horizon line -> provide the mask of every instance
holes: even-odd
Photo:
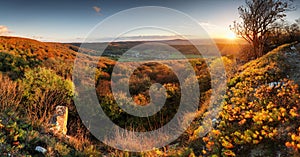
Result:
[[[126,39],[114,40],[113,41],[106,38],[107,40],[104,40],[105,38],[98,40],[92,41],[82,41],[78,40],[78,41],[73,40],[75,41],[69,40],[71,41],[53,40],[48,40],[47,42],[47,39],[43,40],[43,38],[39,39],[34,38],[32,37],[18,36],[4,35],[0,35],[0,37],[19,38],[34,40],[41,42],[50,43],[60,43],[64,44],[73,43],[106,43],[111,42],[109,43],[124,42],[146,42],[165,41],[174,41],[179,40],[184,41],[201,40],[206,41],[211,40],[215,42],[219,40],[223,41],[238,42],[247,42],[242,39],[243,38],[229,39],[224,37],[214,38],[194,38],[190,39],[176,38],[170,38],[168,39],[163,37],[170,37],[172,36],[154,36],[157,37],[162,37],[165,39],[152,38],[150,39],[143,38],[145,39],[133,39],[136,37],[155,37],[153,36],[131,36],[134,38],[130,39]],[[127,38],[132,38],[130,37],[124,37]]]

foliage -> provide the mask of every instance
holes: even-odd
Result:
[[[71,156],[83,156],[97,154],[99,155],[100,153],[96,146],[83,138],[76,138],[67,138],[55,137],[48,133],[47,132],[47,125],[44,123],[36,126],[31,124],[36,124],[36,122],[32,122],[40,119],[35,118],[23,113],[30,108],[25,107],[22,100],[21,102],[23,92],[21,84],[14,82],[6,76],[0,75],[0,92],[1,90],[0,99],[1,97],[0,104],[0,154],[3,156],[18,156],[43,155],[34,150],[36,146],[40,146],[46,148],[47,150],[46,156],[68,155]]]
[[[201,93],[201,98],[195,120],[183,135],[171,144],[163,148],[155,148],[149,152],[131,153],[112,149],[96,140],[83,125],[76,111],[71,98],[75,95],[70,75],[73,67],[68,67],[74,58],[75,52],[65,45],[61,44],[44,43],[19,39],[0,37],[0,47],[4,62],[1,70],[6,72],[0,78],[0,154],[17,156],[26,155],[36,155],[35,146],[41,146],[47,149],[46,156],[100,156],[106,154],[113,156],[218,156],[239,156],[261,151],[265,156],[269,155],[274,156],[273,148],[286,154],[298,156],[300,147],[299,102],[300,98],[298,87],[291,80],[285,79],[289,66],[283,53],[289,50],[290,45],[285,45],[256,60],[252,61],[237,69],[235,61],[228,56],[217,59],[209,59],[207,64],[204,59],[189,59],[197,77]],[[172,69],[162,64],[173,65],[181,74],[186,71],[186,67],[181,60],[166,61],[158,63],[154,62],[143,64],[130,75],[128,69],[133,63],[127,61],[122,68],[121,73],[116,74],[117,79],[111,82],[111,74],[116,62],[105,58],[100,58],[99,62],[95,63],[93,56],[86,56],[81,53],[82,69],[89,69],[88,64],[97,64],[95,84],[101,106],[110,119],[120,126],[129,130],[140,131],[155,130],[170,121],[176,112],[181,98],[181,91],[178,79]],[[111,91],[111,86],[117,85],[122,87],[128,84],[130,92],[129,96],[121,92],[113,93],[124,102],[132,100],[137,104],[131,106],[148,104],[150,100],[149,89],[154,82],[162,84],[161,92],[165,89],[167,101],[161,111],[151,117],[141,118],[132,116],[120,109],[119,105],[129,105],[116,103]],[[224,64],[228,79],[228,88],[222,103],[223,109],[213,126],[213,130],[202,138],[196,137],[203,128],[199,127],[212,99],[211,81],[209,68],[214,68],[217,72]],[[57,137],[49,134],[47,129],[48,119],[51,115],[56,105],[69,106],[68,137]],[[126,138],[122,135],[117,135],[113,142],[126,146],[130,144],[135,147],[140,147],[142,142],[153,144],[153,139],[146,139],[142,141],[136,141],[136,137]],[[23,69],[23,77],[15,82],[5,75],[14,70]],[[31,66],[29,61],[41,61],[38,67]],[[98,111],[91,110],[86,114],[96,116]],[[192,80],[186,79],[183,84],[190,86]],[[179,46],[185,52],[191,47]],[[87,100],[83,99],[85,107],[89,107]],[[130,79],[129,83],[124,80],[125,76]],[[86,80],[76,80],[84,84]]]
[[[23,77],[25,70],[36,66],[40,64],[40,60],[39,62],[34,56],[29,56],[25,58],[19,57],[13,55],[8,53],[3,52],[1,53],[0,54],[0,71],[7,72],[8,72],[11,78],[16,79],[22,77]]]
[[[9,37],[0,37],[0,52],[2,52],[0,58],[6,62],[1,62],[4,64],[0,70],[11,70],[14,79],[22,77],[26,70],[35,67],[39,65],[52,69],[58,74],[63,77],[70,78],[71,72],[70,66],[75,57],[75,52],[68,47],[62,44],[50,43],[44,43],[34,40],[27,39],[23,38]]]
[[[25,131],[29,128],[29,125],[19,120],[19,117],[12,112],[11,111],[7,113],[1,113],[0,116],[2,117],[0,120],[0,131],[1,129],[0,136],[0,144],[1,142],[0,150],[0,154],[8,154],[9,153],[14,156],[14,155],[19,154],[29,154],[29,152],[25,150],[26,145],[26,141],[27,133],[29,132]],[[5,117],[5,122],[4,120]],[[23,152],[24,149],[25,151]]]
[[[270,31],[268,37],[269,35],[269,40],[265,44],[267,47],[274,48],[274,46],[277,46],[286,43],[290,43],[296,41],[300,41],[300,27],[299,23],[295,22],[296,23],[290,23],[286,21],[279,21],[274,23],[273,23]]]
[[[51,70],[45,69],[47,68],[43,68],[37,67],[39,68],[32,69],[25,73],[25,77],[22,81],[24,89],[24,97],[29,100],[32,101],[37,102],[35,96],[40,94],[48,89],[55,91],[58,91],[65,94],[66,96],[66,100],[67,100],[71,99],[74,95],[73,85],[71,81],[70,80],[66,80],[57,75]]]
[[[219,123],[211,132],[202,139],[206,144],[206,147],[203,151],[204,154],[213,154],[225,156],[238,156],[242,154],[253,153],[257,149],[266,156],[274,156],[276,152],[269,150],[274,149],[284,151],[284,144],[294,148],[298,147],[296,141],[290,143],[289,136],[293,136],[292,140],[295,140],[296,134],[295,132],[299,126],[299,117],[300,105],[299,107],[300,95],[297,86],[291,81],[284,78],[286,76],[285,72],[287,67],[283,53],[288,45],[283,46],[254,61],[248,63],[241,68],[241,72],[235,75],[228,83],[228,89],[223,102],[223,109],[219,116]],[[259,150],[259,144],[263,144],[262,150]]]
[[[43,68],[38,67],[38,68],[33,69],[26,72],[24,77],[21,83],[24,89],[23,94],[22,104],[24,105],[25,111],[28,115],[30,117],[40,122],[47,122],[49,119],[51,113],[53,112],[56,105],[65,105],[70,107],[71,101],[74,95],[73,83],[69,80],[65,80],[59,76],[56,75],[53,71]]]
[[[112,84],[105,78],[99,76],[97,82],[97,92],[101,106],[107,115],[117,124],[123,127],[130,127],[141,130],[151,130],[159,127],[165,124],[172,119],[177,110],[181,97],[181,91],[178,79],[176,75],[168,65],[173,65],[176,70],[179,71],[184,72],[186,67],[184,62],[177,60],[172,61],[156,62],[149,62],[141,65],[130,74],[126,67],[133,66],[131,62],[122,63],[119,67],[118,73],[113,74],[117,79],[112,80]],[[166,100],[165,104],[159,112],[154,115],[147,118],[141,118],[129,115],[117,105],[130,105],[134,108],[137,105],[145,105],[150,102],[149,87],[155,83],[161,83],[166,92]],[[203,59],[190,59],[190,63],[194,69],[196,75],[200,86],[200,91],[203,93],[210,89],[210,77],[206,63]],[[129,86],[130,95],[128,95],[123,92],[118,92],[113,94],[109,87],[117,86],[119,88]],[[115,97],[125,103],[123,104],[116,104]],[[135,104],[129,104],[132,98]],[[126,77],[129,78],[129,84],[127,80]],[[104,73],[100,70],[99,74]],[[98,113],[89,113],[93,115]]]
[[[89,144],[88,146],[84,146],[84,150],[76,149],[74,148],[72,143],[70,143],[68,139],[62,139],[64,138],[59,139],[58,137],[54,137],[48,134],[42,133],[29,124],[26,119],[20,118],[18,114],[14,111],[5,110],[7,111],[1,111],[0,116],[1,117],[0,122],[0,154],[6,156],[28,156],[32,155],[33,156],[37,155],[41,156],[42,154],[34,150],[36,146],[44,147],[47,151],[45,156],[79,156],[102,155],[99,151],[95,149],[95,145]]]

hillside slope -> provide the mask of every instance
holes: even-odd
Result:
[[[51,69],[61,76],[65,78],[71,78],[73,63],[77,55],[80,58],[82,63],[86,62],[95,61],[95,59],[91,56],[74,51],[74,46],[66,44],[42,42],[30,39],[25,38],[11,37],[0,36],[0,71],[4,72],[8,72],[11,78],[15,79],[21,77],[25,71],[31,68],[39,66],[45,67]],[[98,64],[100,68],[106,68],[106,65],[111,65],[115,62],[107,58],[104,57],[99,60]]]
[[[76,52],[72,50],[67,46],[59,43],[47,43],[25,38],[0,36],[0,50],[3,52],[15,52],[15,55],[21,55],[26,53],[28,55],[32,55],[36,56],[36,58],[41,60],[45,60],[48,58],[54,58],[58,59],[58,58],[66,60],[69,59],[74,59],[76,55]]]
[[[67,155],[76,156],[87,156],[91,153],[98,156],[99,152],[94,145],[89,142],[89,133],[86,128],[82,124],[72,100],[74,94],[71,80],[74,61],[76,56],[80,56],[80,61],[83,65],[82,68],[85,68],[84,64],[91,61],[95,62],[95,58],[90,56],[73,51],[68,45],[57,43],[46,43],[24,38],[8,37],[0,37],[0,156],[16,156],[35,155],[39,153],[33,149],[37,146],[47,147],[48,151],[47,156],[63,156]],[[69,138],[62,138],[50,135],[48,130],[49,126],[48,122],[54,112],[54,107],[61,105],[69,107],[68,132]],[[99,68],[106,69],[115,62],[107,58],[100,58],[97,64]]]
[[[228,87],[226,95],[224,96],[223,107],[218,119],[218,123],[212,131],[202,139],[206,144],[206,148],[202,150],[202,154],[206,154],[221,156],[290,156],[294,155],[299,156],[300,142],[300,101],[299,86],[294,83],[299,83],[299,45],[287,44],[275,49],[264,56],[248,63],[242,66],[235,76],[228,81]]]

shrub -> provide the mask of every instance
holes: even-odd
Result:
[[[2,52],[0,54],[0,71],[7,72],[13,80],[21,77],[23,77],[25,70],[31,68],[40,64],[40,61],[37,61],[35,57],[28,57],[30,56],[24,57],[26,58],[16,56],[8,53]]]
[[[25,111],[29,117],[40,122],[44,122],[48,121],[50,117],[49,117],[51,113],[57,105],[62,105],[70,107],[71,109],[74,108],[71,104],[72,97],[74,96],[73,83],[69,80],[65,80],[56,74],[52,71],[47,69],[38,67],[34,69],[27,71],[24,78],[21,83],[22,83],[24,89],[22,102],[24,106]]]

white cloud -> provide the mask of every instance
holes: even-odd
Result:
[[[40,40],[45,39],[41,36],[34,36],[36,35],[32,36],[33,39]]]
[[[93,8],[98,14],[101,10],[101,8],[97,6],[93,6]]]
[[[214,29],[218,27],[217,25],[212,24],[208,22],[200,22],[199,24],[205,29]]]
[[[0,26],[0,35],[6,35],[10,33],[10,31],[9,31],[8,27],[1,25]]]

